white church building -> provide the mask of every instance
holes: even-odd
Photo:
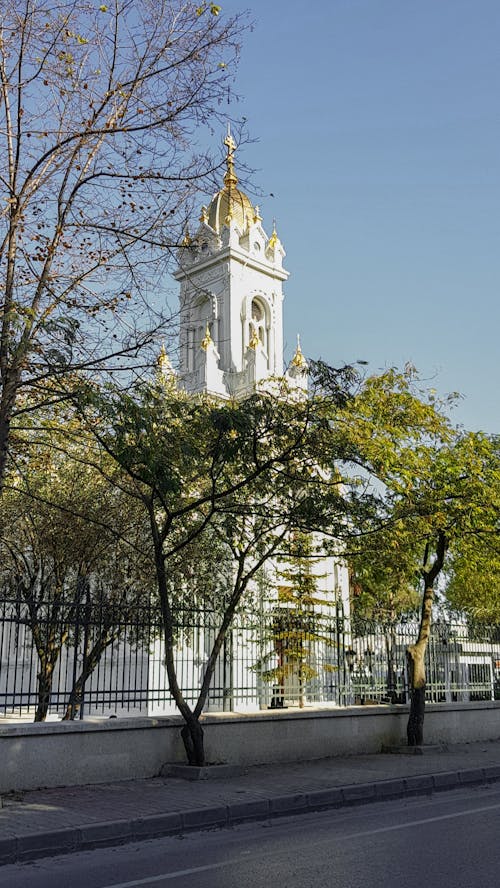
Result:
[[[270,236],[265,231],[259,209],[239,187],[234,160],[236,146],[228,129],[226,140],[226,169],[222,187],[202,209],[198,228],[192,236],[187,232],[178,254],[178,268],[174,275],[180,286],[180,351],[177,383],[191,393],[207,393],[216,397],[244,399],[256,390],[264,390],[276,376],[285,378],[292,397],[294,390],[307,397],[308,367],[297,337],[297,348],[287,368],[284,364],[283,327],[283,286],[290,274],[283,266],[285,251],[274,226]],[[273,689],[264,687],[253,664],[262,657],[262,649],[252,650],[252,636],[237,631],[231,645],[232,652],[238,647],[231,673],[233,708],[248,709],[273,699]],[[347,627],[349,612],[349,582],[347,564],[340,558],[323,556],[313,559],[311,570],[316,575],[317,597],[320,602],[314,610],[326,619],[342,613]],[[332,702],[338,696],[331,684],[323,682],[319,666],[310,702]],[[299,698],[309,699],[298,686],[296,676],[291,675],[280,692],[284,705],[297,705]],[[214,692],[209,695],[208,709],[219,709],[221,696],[216,689],[226,685],[221,672],[228,667],[222,663],[214,678]],[[278,603],[280,595],[279,565],[270,562],[266,568],[267,577],[276,587],[274,595]],[[314,657],[329,663],[337,660],[337,652],[315,650]],[[163,350],[158,362],[163,373],[173,373],[168,357]],[[271,649],[268,654],[267,671],[271,672],[277,653]]]
[[[180,284],[180,358],[179,375],[182,386],[192,392],[206,392],[224,398],[231,397],[244,398],[271,377],[286,377],[290,385],[307,390],[307,365],[299,344],[288,370],[284,374],[283,355],[283,285],[289,275],[283,266],[285,251],[274,228],[269,237],[263,227],[259,210],[239,188],[234,166],[235,144],[229,132],[224,142],[227,148],[226,164],[227,168],[222,189],[215,194],[208,206],[202,206],[199,226],[193,238],[187,233],[178,255],[179,267],[174,276]]]

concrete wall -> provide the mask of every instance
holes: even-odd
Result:
[[[175,716],[162,718],[113,719],[99,722],[67,722],[5,726],[0,728],[0,792],[55,786],[94,783],[154,776],[165,763],[186,762],[179,730],[182,722]],[[383,744],[397,744],[405,741],[408,706],[367,706],[342,709],[269,711],[253,714],[214,714],[203,717],[208,761],[244,765],[278,761],[293,761],[339,755],[379,752]],[[425,743],[460,742],[500,739],[500,702],[487,701],[473,704],[431,704],[426,707]]]

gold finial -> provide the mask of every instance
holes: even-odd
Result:
[[[230,127],[230,123],[228,121],[227,128],[227,134],[224,143],[228,149],[228,154],[233,154],[236,148],[236,144],[233,140]]]
[[[277,244],[279,239],[276,230],[276,221],[274,218],[273,223],[273,231],[267,245],[269,249],[274,249]]]
[[[185,234],[181,243],[181,246],[186,247],[190,246],[192,243],[192,239],[190,235],[189,228],[186,224]]]
[[[199,221],[206,224],[208,223],[208,209],[206,206],[202,206],[201,211],[201,213]]]
[[[171,362],[166,351],[164,343],[162,345],[156,361],[158,372],[162,378],[166,379],[171,377],[174,373]]]
[[[205,335],[201,343],[201,348],[206,352],[210,345],[213,345],[213,341],[211,335],[208,321],[207,320]]]
[[[259,344],[260,342],[259,338],[256,331],[254,327],[252,327],[252,333],[251,337],[249,341],[249,348],[253,349],[255,350]]]
[[[293,366],[301,369],[305,367],[307,364],[306,360],[302,352],[300,344],[300,338],[297,334],[297,345],[296,350],[291,362]]]
[[[257,223],[263,220],[260,214],[260,209],[258,205],[256,205],[254,209],[255,209],[254,215],[253,219],[254,223]]]
[[[162,369],[169,363],[169,359],[165,348],[165,344],[163,342],[160,351],[157,358],[157,365]]]
[[[226,163],[227,171],[224,177],[224,184],[227,190],[231,190],[231,188],[236,187],[238,180],[234,170],[234,152],[236,148],[236,145],[232,137],[229,123],[228,122],[227,133],[224,144],[227,148]]]

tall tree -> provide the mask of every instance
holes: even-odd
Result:
[[[383,565],[393,571],[391,586],[401,592],[401,583],[410,585],[414,575],[416,554],[420,550],[425,556],[419,567],[419,576],[424,585],[420,628],[416,642],[407,649],[411,688],[411,709],[408,727],[408,743],[421,743],[425,695],[425,677],[424,658],[429,635],[435,583],[442,569],[448,544],[448,535],[442,521],[451,520],[443,483],[446,477],[444,466],[450,453],[454,453],[455,432],[443,411],[444,404],[437,400],[434,393],[422,391],[413,367],[407,367],[402,374],[392,369],[380,375],[368,378],[357,396],[347,407],[348,436],[355,460],[360,464],[359,485],[365,491],[352,514],[354,532],[348,548],[369,558],[372,578]],[[441,481],[438,467],[443,466]],[[377,539],[381,545],[377,552]]]
[[[106,404],[91,397],[90,421],[100,442],[116,460],[123,472],[122,486],[144,508],[149,521],[165,642],[165,657],[170,691],[186,723],[182,733],[188,759],[193,764],[204,764],[203,730],[199,722],[219,652],[239,603],[266,560],[277,551],[286,535],[294,530],[327,529],[333,533],[346,523],[344,504],[336,478],[330,478],[329,469],[340,446],[338,428],[334,432],[330,421],[336,405],[339,411],[349,397],[350,372],[338,373],[338,392],[328,400],[291,396],[285,384],[276,383],[276,390],[254,395],[241,403],[219,403],[206,396],[194,397],[159,383],[112,399]],[[205,667],[197,701],[191,707],[183,695],[176,669],[174,651],[176,640],[175,589],[169,576],[171,565],[176,569],[178,554],[184,552],[209,529],[229,552],[234,567],[226,595],[219,602],[219,626]],[[92,415],[97,403],[101,412]]]
[[[381,527],[361,538],[360,545],[348,555],[351,572],[351,619],[355,634],[361,636],[369,633],[375,624],[378,631],[383,631],[387,666],[386,685],[388,699],[393,701],[398,698],[396,686],[397,626],[402,617],[417,610],[420,600],[421,543],[405,530],[401,523],[392,523],[384,528],[383,522]]]
[[[500,526],[500,464],[497,450],[485,435],[471,433],[460,433],[455,440],[433,455],[427,470],[415,476],[411,491],[406,494],[417,507],[417,517],[413,524],[414,530],[425,543],[422,568],[423,592],[419,633],[416,642],[407,649],[412,692],[408,732],[408,745],[420,745],[423,741],[423,727],[425,707],[425,686],[426,680],[424,659],[430,632],[436,585],[452,553],[465,545],[466,549],[486,538],[493,540],[498,537]],[[481,591],[480,587],[475,588],[477,602]]]
[[[230,87],[242,24],[240,17],[226,18],[217,4],[164,0],[102,4],[81,0],[10,3],[0,0],[0,206],[0,489],[4,475],[11,426],[22,392],[31,391],[31,408],[46,397],[46,379],[61,380],[74,368],[100,369],[121,366],[127,357],[136,360],[139,348],[166,319],[157,294],[172,246],[177,245],[194,190],[212,174],[213,160],[189,148],[194,129],[217,117]]]
[[[70,421],[67,409],[51,410],[44,423],[37,412],[37,423],[24,431],[22,440],[29,449],[29,457],[20,459],[7,473],[0,524],[0,579],[3,594],[15,602],[22,622],[29,630],[38,657],[36,722],[45,720],[50,706],[54,671],[65,646],[83,650],[81,670],[74,668],[74,684],[69,696],[66,718],[74,718],[80,709],[85,684],[107,647],[119,638],[125,626],[151,598],[154,589],[147,533],[143,518],[107,479],[102,461],[91,460],[93,439],[85,438],[74,419]]]
[[[318,565],[322,563],[322,551],[312,534],[296,530],[289,535],[282,547],[282,561],[276,572],[278,587],[278,601],[273,610],[273,641],[278,659],[276,668],[268,671],[266,677],[278,686],[280,699],[285,698],[287,682],[296,682],[299,707],[305,707],[307,682],[318,675],[315,665],[314,647],[325,641],[318,624],[318,610],[327,602],[319,595],[318,582],[326,576],[318,572]]]
[[[364,417],[364,423],[353,423],[353,445],[369,466],[376,488],[363,513],[364,522],[357,523],[360,538],[372,533],[374,542],[381,533],[382,552],[384,541],[392,540],[394,547],[395,574],[408,563],[413,574],[416,552],[420,549],[421,616],[417,638],[407,649],[408,668],[411,691],[411,705],[407,732],[409,745],[422,745],[426,686],[425,659],[432,621],[432,611],[437,587],[452,553],[498,539],[500,509],[498,443],[484,435],[457,431],[442,415],[432,392],[427,399],[414,391],[415,379],[393,376],[392,372],[370,382],[351,409]],[[370,485],[367,477],[361,482]],[[481,592],[477,585],[476,596]]]

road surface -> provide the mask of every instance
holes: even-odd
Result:
[[[345,809],[285,818],[265,823],[247,824],[231,829],[220,829],[86,852],[0,868],[0,886],[7,888],[152,888],[316,888],[423,888],[484,888],[500,884],[500,789],[494,785]]]

